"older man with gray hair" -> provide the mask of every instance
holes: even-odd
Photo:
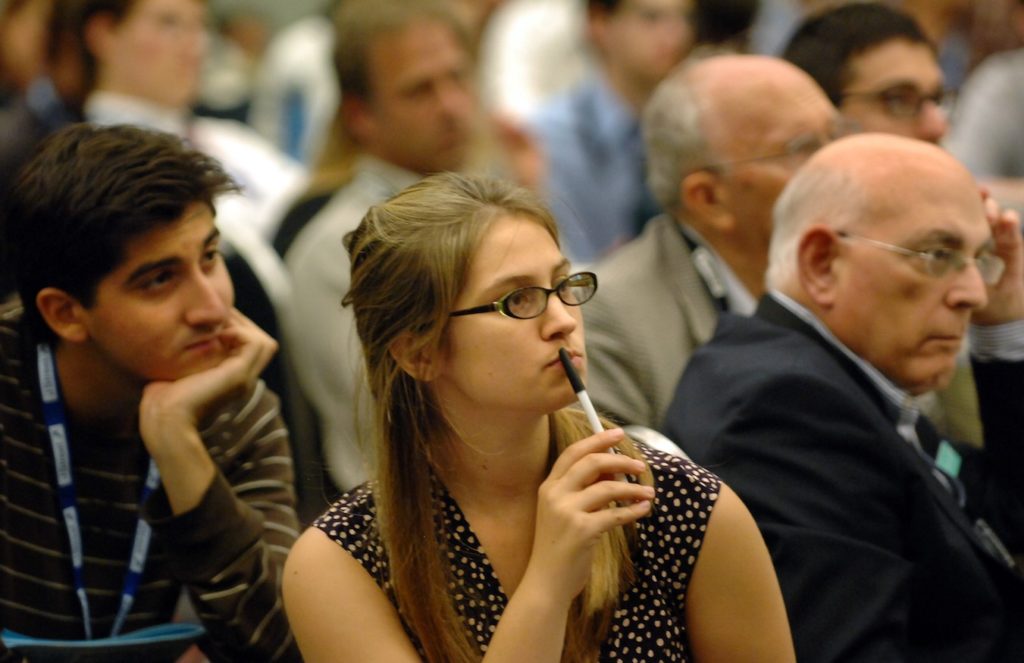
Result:
[[[658,427],[691,352],[710,338],[720,311],[751,313],[763,287],[771,225],[771,206],[793,172],[815,149],[828,142],[837,129],[835,109],[814,81],[800,69],[776,58],[745,55],[718,55],[686,61],[659,85],[644,112],[643,127],[647,149],[649,185],[666,213],[651,220],[641,235],[595,267],[602,286],[585,311],[590,392],[599,407],[625,423]]]
[[[990,662],[1024,660],[1024,579],[1013,557],[1024,551],[1024,249],[1018,217],[983,198],[968,171],[943,149],[925,142],[891,135],[866,134],[840,140],[817,153],[793,178],[776,204],[766,294],[753,317],[722,316],[714,338],[690,358],[664,426],[696,461],[715,469],[747,503],[771,550],[787,606],[799,661],[871,661]],[[958,353],[968,333],[985,435],[985,449],[946,441],[917,409],[913,397],[946,386],[955,372]]]

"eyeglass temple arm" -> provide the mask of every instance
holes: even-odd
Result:
[[[484,313],[494,311],[500,311],[499,303],[495,302],[494,303],[486,304],[453,312],[449,314],[450,317],[454,317],[480,313]]]

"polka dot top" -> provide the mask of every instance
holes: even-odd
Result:
[[[687,587],[713,506],[718,496],[720,479],[709,471],[685,460],[636,444],[646,458],[655,479],[656,497],[652,513],[638,522],[638,540],[632,555],[637,578],[617,606],[608,636],[602,646],[600,660],[614,662],[652,661],[665,662],[687,661],[691,659],[684,614]],[[444,535],[452,580],[448,589],[455,598],[457,608],[484,653],[508,601],[484,551],[457,504],[441,486],[436,508],[443,510]],[[313,523],[354,556],[392,600],[387,560],[377,531],[371,484],[365,484],[344,495]],[[416,634],[409,634],[418,648]]]

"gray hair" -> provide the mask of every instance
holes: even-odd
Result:
[[[690,58],[685,61],[661,82],[647,103],[642,116],[642,127],[646,150],[648,173],[648,186],[661,207],[669,213],[679,209],[679,183],[686,174],[712,160],[702,124],[702,105],[690,76],[690,69],[704,58]]]
[[[812,224],[821,223],[836,229],[848,228],[864,220],[871,210],[870,200],[862,179],[857,177],[853,169],[840,166],[834,162],[828,163],[813,160],[799,169],[784,189],[773,207],[773,228],[769,251],[769,264],[765,279],[768,289],[783,289],[785,285],[794,282],[797,274],[797,249],[804,230]]]

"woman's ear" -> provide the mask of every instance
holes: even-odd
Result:
[[[436,378],[439,370],[435,352],[424,345],[422,337],[416,335],[409,330],[400,334],[389,346],[389,352],[401,369],[413,378],[422,382],[429,382]]]
[[[40,314],[46,323],[61,340],[74,343],[83,342],[89,338],[88,328],[85,322],[85,307],[74,297],[63,290],[53,287],[45,287],[37,293],[35,303]]]
[[[828,308],[834,304],[839,277],[839,260],[841,239],[833,228],[819,223],[808,228],[800,239],[797,250],[798,277],[803,289],[818,306]]]

